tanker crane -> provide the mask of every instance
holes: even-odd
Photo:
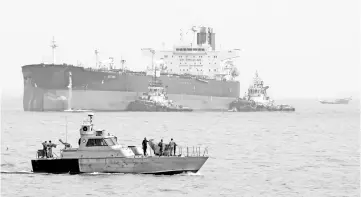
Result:
[[[109,58],[105,60],[99,61],[100,65],[99,63],[99,67],[103,67],[101,68],[106,69],[106,66],[104,65],[108,64],[109,64],[109,65],[108,69],[112,70],[113,68],[114,63],[114,59],[113,57],[109,57]]]
[[[54,37],[53,38],[51,46],[52,50],[53,64],[57,63],[56,62],[55,53],[55,48],[56,48],[59,46],[57,45],[56,44]]]
[[[99,50],[97,49],[95,49],[96,63],[96,68],[99,68],[100,67],[98,58]]]

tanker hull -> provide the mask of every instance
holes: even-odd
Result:
[[[129,104],[138,98],[143,92],[124,92],[116,91],[74,90],[72,92],[71,102],[68,101],[69,93],[67,90],[46,90],[39,88],[33,88],[30,90],[24,91],[24,111],[63,111],[69,109],[69,105],[73,109],[100,111],[127,111]],[[229,103],[235,98],[190,95],[174,94],[168,94],[168,98],[179,105],[187,106],[195,111],[218,111],[227,110]],[[155,110],[149,109],[150,112]]]
[[[127,107],[126,111],[132,111],[159,112],[191,112],[194,110],[190,108],[189,107],[171,106],[164,105],[146,101],[141,100],[137,100],[129,103],[129,104]]]
[[[48,65],[38,64],[23,66],[24,88],[23,105],[24,111],[63,111],[69,108],[98,111],[125,111],[130,102],[136,100],[142,93],[147,92],[148,83],[152,80],[152,76],[148,76],[140,74],[95,71],[90,69],[66,65]],[[173,76],[163,75],[159,77],[166,88],[168,98],[172,100],[178,105],[186,106],[195,110],[227,110],[229,103],[239,96],[239,81],[202,80],[178,76]],[[68,85],[72,77],[71,102],[68,102],[69,94]]]

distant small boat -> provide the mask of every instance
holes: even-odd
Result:
[[[349,98],[338,99],[332,100],[320,100],[318,101],[322,104],[348,104],[350,100],[351,102],[352,98],[353,97],[349,97]]]

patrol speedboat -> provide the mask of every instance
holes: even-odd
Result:
[[[132,146],[125,147],[119,144],[116,136],[106,134],[105,130],[95,129],[92,120],[93,114],[90,113],[87,120],[84,121],[79,131],[80,133],[79,148],[71,148],[68,143],[60,152],[60,157],[42,158],[39,154],[44,150],[38,150],[37,159],[31,160],[33,172],[54,173],[68,173],[72,174],[100,172],[105,173],[124,173],[147,174],[165,174],[169,175],[187,172],[197,172],[202,167],[209,157],[207,156],[208,152],[205,148],[202,153],[198,147],[192,155],[187,147],[185,152],[186,155],[179,154],[175,156],[146,156],[140,151],[138,147]],[[178,146],[178,154],[180,149]]]

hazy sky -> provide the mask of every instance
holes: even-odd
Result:
[[[179,41],[179,29],[199,25],[208,25],[214,28],[217,48],[221,44],[222,49],[239,48],[243,50],[237,63],[240,70],[241,93],[245,91],[251,81],[255,71],[258,70],[259,74],[270,87],[269,94],[274,97],[306,97],[310,98],[340,96],[358,96],[360,88],[360,26],[359,1],[345,0],[238,0],[232,1],[220,0],[180,0],[176,1],[166,0],[122,1],[118,0],[110,1],[71,0],[52,1],[26,0],[22,1],[10,0],[0,2],[0,14],[1,26],[0,30],[1,76],[4,95],[21,95],[23,90],[22,65],[51,61],[50,41],[54,35],[59,47],[57,51],[57,62],[75,64],[79,61],[88,66],[95,66],[94,51],[97,47],[101,51],[100,58],[114,57],[118,67],[121,55],[128,62],[127,66],[138,70],[146,67],[141,62],[141,48],[147,47],[160,48],[163,41],[168,49]]]

